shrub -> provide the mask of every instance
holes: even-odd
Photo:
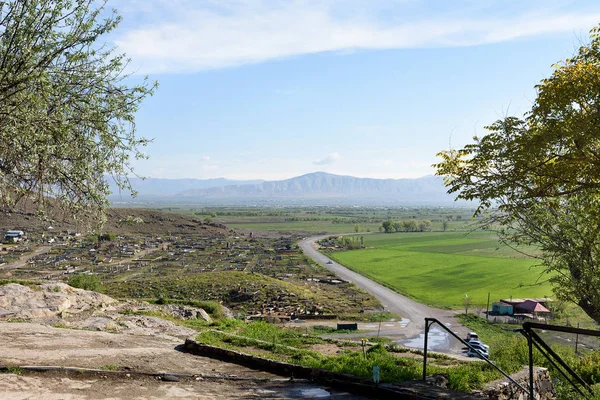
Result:
[[[116,238],[116,234],[109,232],[110,233],[106,233],[98,235],[98,240],[101,241],[114,241]]]
[[[73,287],[88,290],[94,291],[98,291],[102,288],[101,282],[99,276],[95,275],[81,274],[76,274],[69,277],[68,284]]]

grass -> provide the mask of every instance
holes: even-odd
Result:
[[[256,293],[253,299],[257,302],[263,302],[268,298],[270,293],[292,293],[302,299],[312,299],[316,296],[306,288],[259,274],[253,274],[245,272],[228,271],[224,272],[216,272],[186,276],[176,276],[154,277],[132,281],[108,283],[106,293],[112,296],[127,298],[152,298],[187,301],[198,301],[202,300],[223,301],[230,300],[230,291],[242,288]]]
[[[424,303],[446,308],[463,308],[466,293],[472,306],[486,306],[488,292],[493,302],[503,298],[542,297],[550,295],[552,290],[546,276],[542,276],[542,268],[534,267],[535,261],[527,258],[515,251],[504,249],[497,251],[498,243],[493,234],[484,232],[471,235],[454,232],[429,232],[421,233],[376,234],[365,237],[366,249],[332,253],[331,258],[368,277]]]
[[[196,337],[199,342],[242,352],[273,360],[284,361],[313,368],[319,368],[352,375],[371,380],[373,367],[377,365],[380,369],[382,382],[401,382],[420,378],[422,371],[422,361],[418,358],[401,356],[405,349],[400,350],[393,342],[387,345],[379,343],[368,347],[364,353],[360,344],[339,350],[336,355],[325,355],[311,349],[311,345],[327,343],[326,339],[313,335],[300,334],[298,330],[282,328],[264,322],[244,323],[239,321],[229,326],[222,326],[223,322],[218,321],[211,325],[221,330],[204,330]],[[499,378],[501,376],[489,367],[480,364],[455,360],[444,357],[432,357],[428,366],[428,374],[448,373],[450,382],[450,387],[457,390],[470,391],[481,387],[486,382]]]
[[[18,284],[26,286],[40,285],[42,283],[38,281],[29,280],[17,279],[0,279],[0,286],[1,286],[14,283],[14,284]]]
[[[100,277],[96,275],[78,274],[74,274],[69,278],[67,283],[71,286],[77,288],[93,291],[99,291],[102,287]]]
[[[4,369],[0,371],[3,372],[11,374],[20,375],[23,373],[23,369],[21,367],[17,366],[8,366]]]

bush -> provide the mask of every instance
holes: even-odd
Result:
[[[98,240],[101,241],[112,241],[116,240],[116,234],[109,232],[110,233],[106,233],[98,235]]]
[[[68,284],[73,287],[88,290],[94,291],[98,291],[102,288],[101,282],[99,276],[95,275],[80,274],[76,274],[71,276],[68,281]]]

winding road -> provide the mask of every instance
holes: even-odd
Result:
[[[311,257],[314,261],[330,270],[343,279],[353,283],[378,299],[384,307],[384,311],[388,311],[410,320],[400,334],[406,338],[413,338],[424,332],[424,318],[429,317],[436,318],[448,326],[461,337],[466,336],[468,329],[462,326],[456,319],[453,311],[435,308],[424,305],[406,297],[349,269],[342,265],[333,261],[328,265],[329,258],[317,250],[318,246],[315,242],[332,235],[324,235],[306,238],[299,242],[299,245],[307,256]],[[449,342],[449,347],[454,349],[460,346],[459,342],[452,338]]]

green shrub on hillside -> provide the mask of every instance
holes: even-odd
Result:
[[[77,288],[93,291],[99,291],[102,287],[99,275],[75,274],[70,277],[67,283],[71,286]]]

